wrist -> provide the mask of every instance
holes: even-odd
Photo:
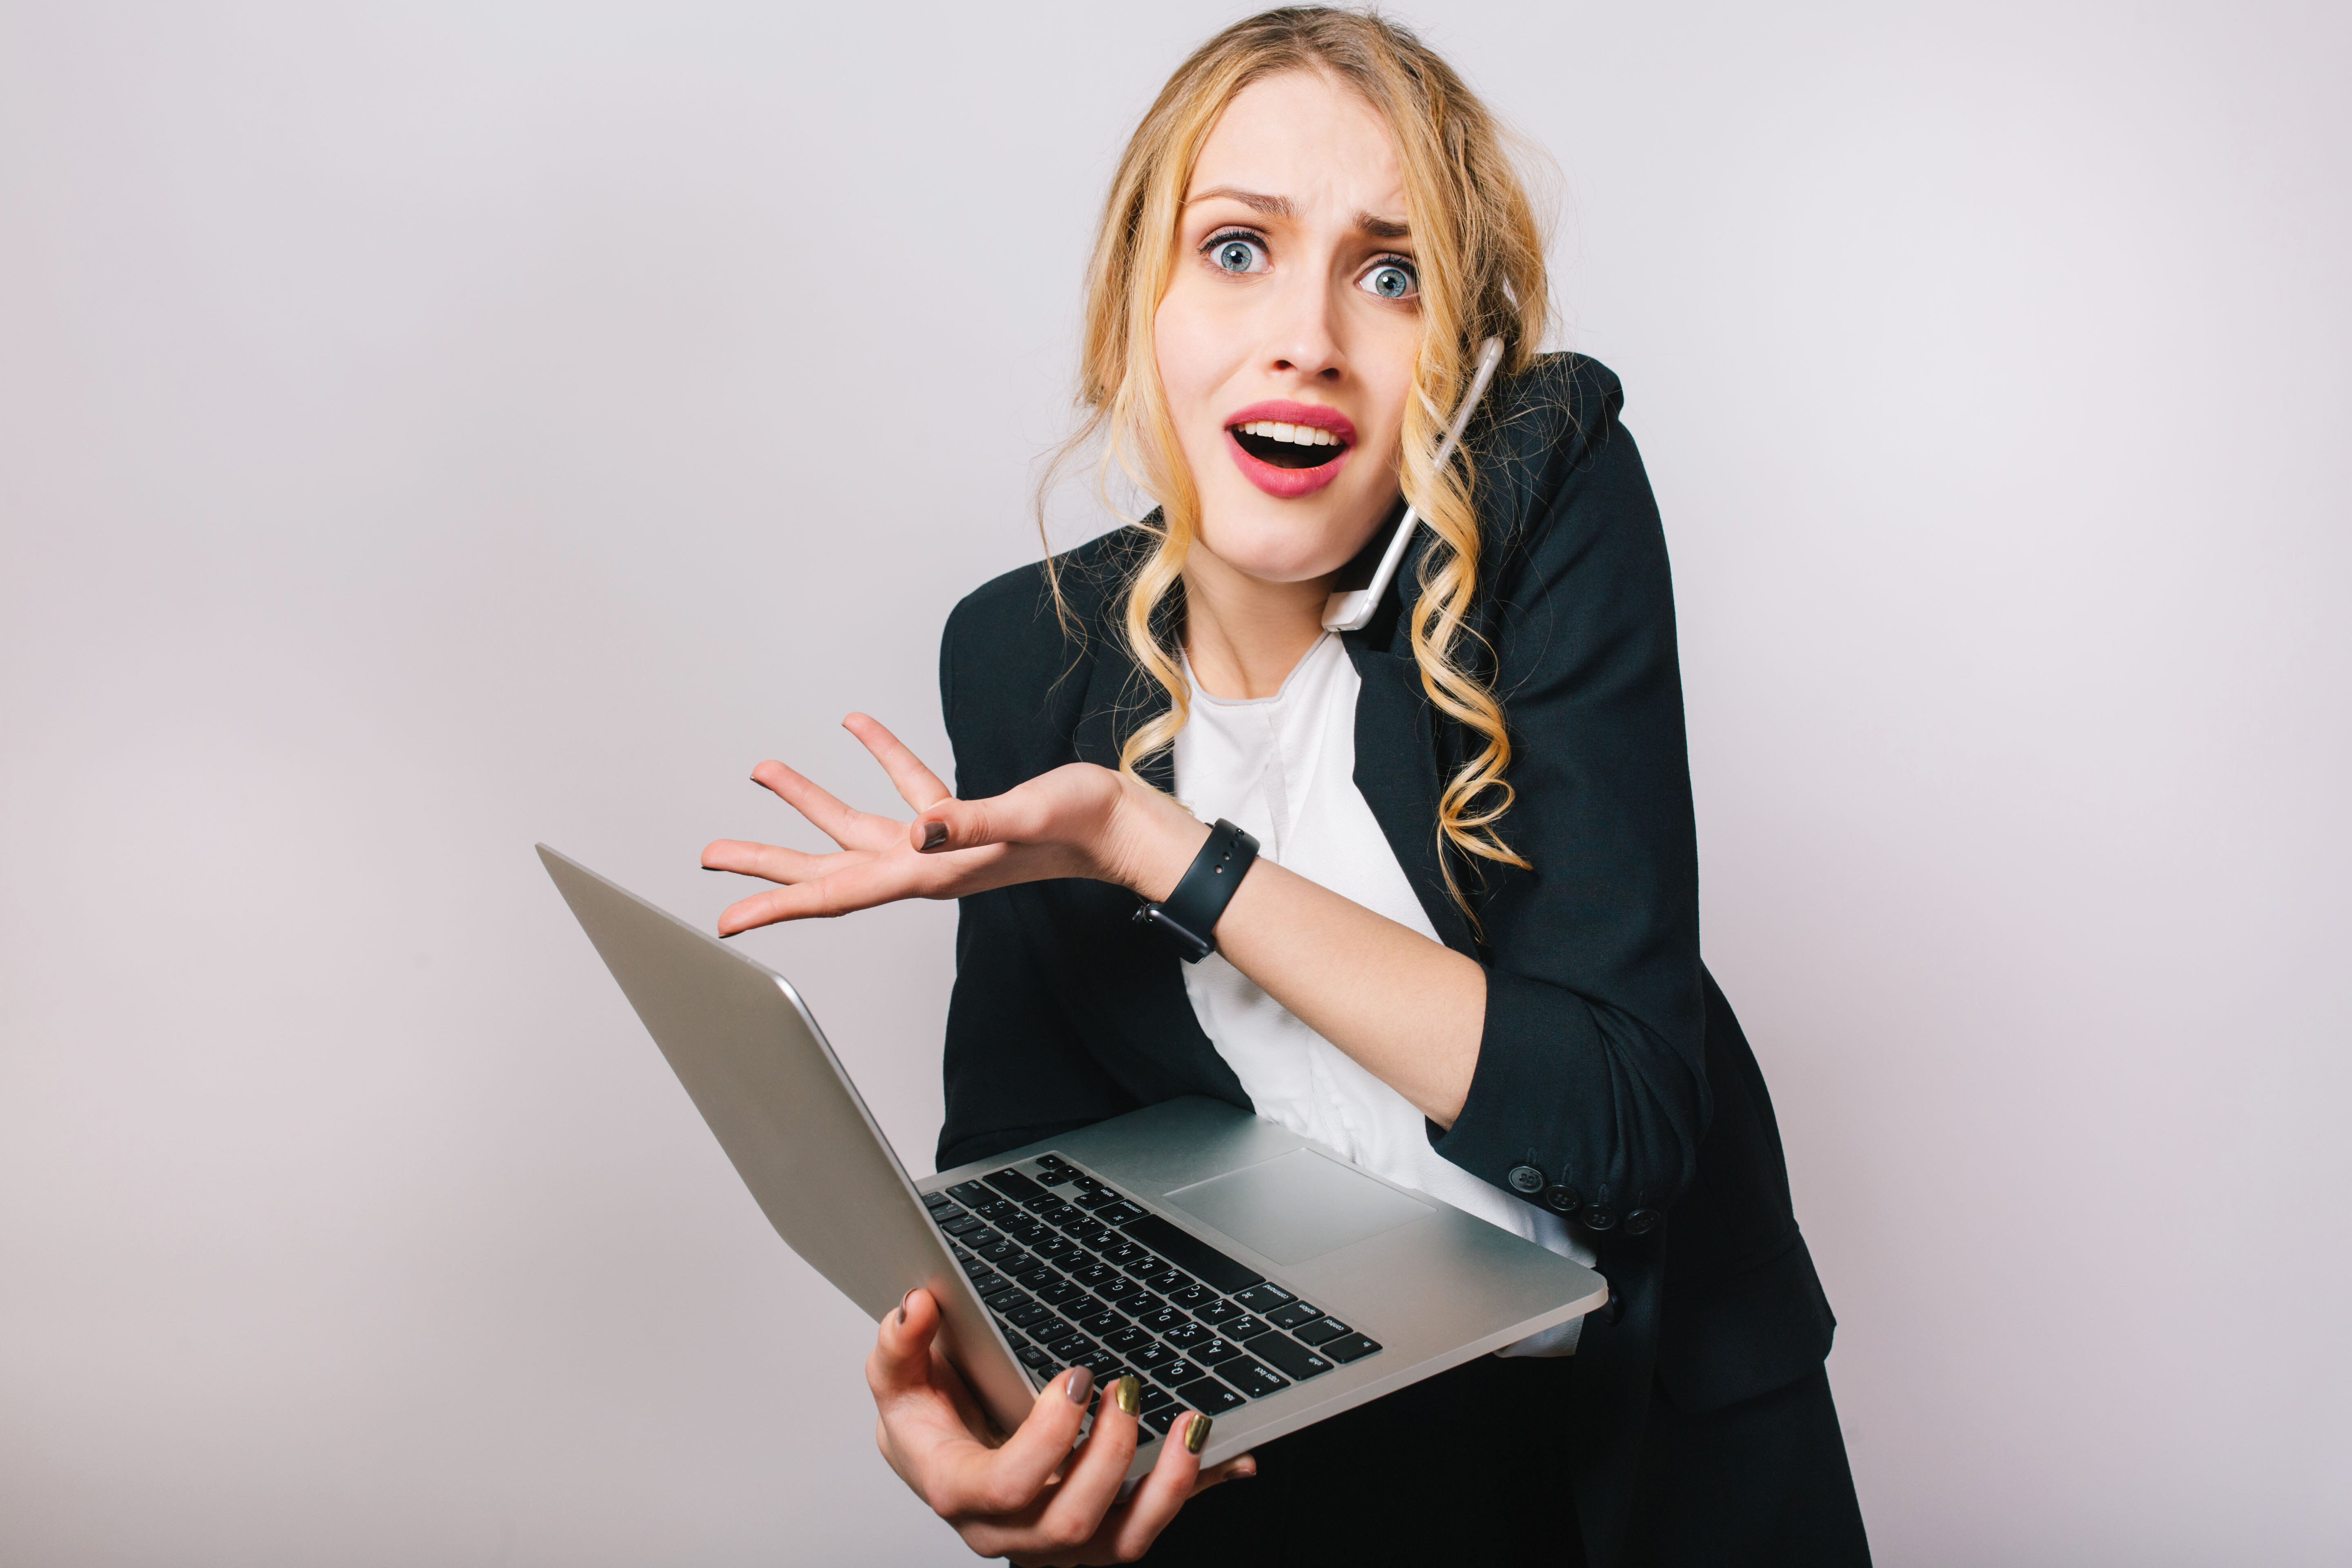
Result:
[[[1209,828],[1171,798],[1132,780],[1123,780],[1127,792],[1113,829],[1114,850],[1107,858],[1111,873],[1108,878],[1147,901],[1160,901],[1171,894],[1211,833]]]

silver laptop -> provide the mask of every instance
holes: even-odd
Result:
[[[1202,1462],[1210,1465],[1601,1306],[1609,1288],[1594,1272],[1435,1199],[1375,1176],[1310,1140],[1219,1101],[1186,1097],[915,1182],[908,1178],[808,1011],[785,978],[541,844],[537,850],[564,898],[775,1229],[793,1250],[877,1321],[919,1284],[940,1304],[942,1347],[997,1424],[1008,1432],[1026,1416],[1043,1383],[1074,1363],[1091,1366],[1101,1386],[1132,1370],[1146,1390],[1136,1474],[1149,1468],[1174,1417],[1189,1407],[1216,1417]]]

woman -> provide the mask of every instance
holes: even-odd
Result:
[[[857,814],[778,762],[753,774],[842,846],[825,857],[719,840],[703,863],[781,883],[727,910],[722,932],[919,896],[962,900],[940,1164],[961,1164],[1182,1093],[1215,1095],[1323,1140],[1373,1169],[1596,1265],[1613,1288],[1603,1312],[1198,1473],[1200,1417],[1177,1425],[1150,1475],[1121,1495],[1137,1437],[1131,1388],[1114,1389],[1073,1454],[1091,1375],[1058,1374],[1017,1432],[992,1435],[930,1344],[938,1308],[919,1290],[882,1324],[869,1365],[885,1457],[981,1552],[1021,1561],[1864,1562],[1867,1555],[1822,1368],[1832,1322],[1791,1215],[1777,1132],[1753,1058],[1698,956],[1695,848],[1667,565],[1654,508],[1608,371],[1572,355],[1538,356],[1548,299],[1538,227],[1491,119],[1445,65],[1393,24],[1346,12],[1286,8],[1236,24],[1184,63],[1137,131],[1114,184],[1091,272],[1083,384],[1090,425],[1160,506],[1144,521],[975,592],[949,620],[940,674],[961,798],[870,718],[849,720],[914,811],[910,823]],[[1262,840],[1196,966],[1130,915],[1174,889],[1222,816]],[[1319,625],[1333,578],[1377,539],[1402,490],[1430,526],[1370,626],[1341,637]],[[1495,335],[1507,360],[1458,461],[1433,462],[1475,344]]]

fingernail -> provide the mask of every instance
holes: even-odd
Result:
[[[1202,1451],[1208,1438],[1213,1423],[1211,1416],[1195,1413],[1188,1425],[1183,1440],[1185,1449],[1190,1454],[1197,1456]]]
[[[1075,1368],[1069,1373],[1066,1386],[1066,1394],[1072,1404],[1082,1408],[1087,1405],[1093,1390],[1094,1376],[1089,1367],[1080,1366]]]
[[[1119,1409],[1130,1416],[1139,1415],[1140,1407],[1140,1396],[1139,1379],[1130,1374],[1120,1377],[1114,1385],[1114,1399]]]
[[[927,852],[938,848],[948,838],[948,830],[944,823],[935,821],[925,825],[921,849]]]
[[[709,872],[719,872],[725,870],[726,868],[710,866],[702,866],[700,868]]]
[[[911,1289],[902,1299],[898,1310],[898,1320],[901,1327],[907,1322],[908,1306],[915,1290]]]

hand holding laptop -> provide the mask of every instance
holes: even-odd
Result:
[[[892,1468],[983,1558],[1008,1557],[1022,1563],[1124,1562],[1140,1556],[1189,1498],[1226,1479],[1255,1475],[1256,1461],[1246,1454],[1202,1471],[1188,1428],[1175,1428],[1152,1468],[1129,1489],[1124,1483],[1138,1445],[1139,1423],[1117,1400],[1116,1386],[1097,1391],[1087,1367],[1075,1367],[1046,1382],[1020,1428],[999,1439],[955,1370],[932,1349],[940,1317],[929,1292],[918,1289],[881,1321],[866,1373],[879,1413],[878,1444]],[[1077,1440],[1088,1403],[1097,1394],[1095,1422],[1082,1443]]]

